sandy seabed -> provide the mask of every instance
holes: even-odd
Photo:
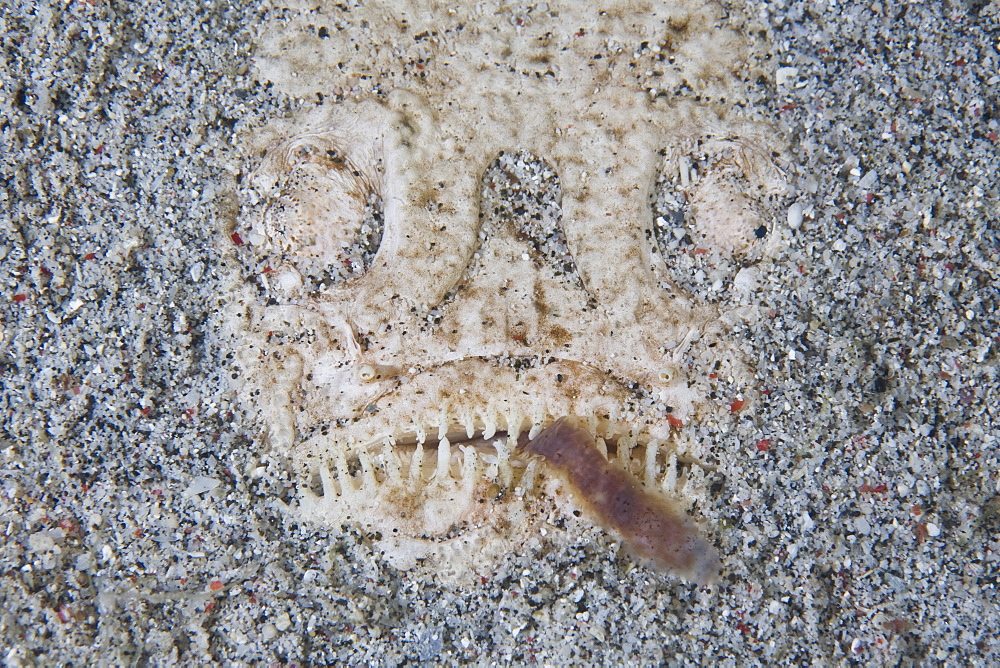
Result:
[[[269,4],[173,2],[154,8],[96,2],[2,4],[0,30],[0,421],[0,637],[5,665],[440,663],[651,664],[845,663],[983,665],[1000,663],[1000,447],[998,436],[1000,81],[1000,9],[995,2],[865,3],[750,2],[743,10],[770,38],[774,76],[760,81],[757,97],[787,140],[798,213],[771,222],[788,240],[759,266],[759,284],[743,298],[768,316],[733,332],[756,365],[754,399],[709,431],[719,475],[700,516],[725,565],[719,585],[704,589],[636,565],[614,539],[581,521],[510,556],[490,574],[443,579],[430,572],[401,573],[384,564],[363,531],[334,531],[289,521],[273,501],[290,499],[293,475],[260,444],[259,430],[243,418],[230,381],[237,369],[211,327],[229,295],[225,222],[237,206],[227,188],[241,172],[241,134],[304,106],[255,79],[250,63],[260,31],[282,12]],[[707,301],[731,289],[735,272],[714,272],[689,253],[671,278]]]

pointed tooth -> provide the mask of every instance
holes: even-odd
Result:
[[[482,437],[487,441],[493,438],[496,432],[497,424],[496,413],[490,408],[484,413],[483,417],[484,427]]]
[[[607,460],[608,458],[608,450],[606,442],[603,438],[599,437],[595,439],[596,446],[601,455]]]
[[[538,459],[532,458],[527,463],[518,485],[524,495],[528,495],[532,493],[535,485],[535,480],[538,467]]]
[[[636,440],[630,431],[618,439],[616,446],[616,457],[627,470],[631,462],[631,452],[636,444]]]
[[[507,418],[507,426],[508,438],[516,442],[520,435],[522,423],[522,418],[519,412],[515,409],[509,412]]]
[[[662,481],[661,486],[664,491],[668,493],[672,493],[675,491],[677,483],[677,457],[676,453],[671,453],[666,462],[666,469]]]
[[[477,474],[478,462],[478,454],[475,448],[470,446],[459,446],[463,454],[462,479],[463,486],[469,488],[476,484],[479,478]]]
[[[463,422],[466,432],[466,437],[470,439],[475,435],[475,419],[471,410],[466,410],[462,416]]]
[[[591,436],[597,437],[599,434],[599,420],[596,414],[591,413],[587,420],[587,428]]]
[[[411,459],[408,477],[411,483],[418,484],[422,482],[422,464],[424,452],[423,444],[422,442],[417,444]]]
[[[513,470],[510,463],[510,456],[513,449],[509,439],[505,444],[498,438],[494,444],[497,456],[498,479],[502,488],[509,489],[513,478]]]
[[[388,480],[394,483],[401,481],[401,463],[392,445],[392,439],[388,437],[383,441],[383,452],[384,466]]]
[[[414,419],[413,423],[418,444],[423,444],[426,440],[426,431],[419,421],[415,420]]]
[[[534,408],[531,422],[532,424],[532,430],[536,429],[536,428],[540,430],[540,425],[544,424],[548,422],[544,402],[538,401],[533,408]]]
[[[493,453],[481,455],[480,457],[487,466],[483,472],[483,476],[488,480],[492,482],[498,480],[498,459]],[[495,448],[497,443],[487,445],[491,445]],[[495,439],[496,441],[500,439]]]
[[[529,431],[529,436],[528,434],[529,440],[534,439],[537,434],[542,431],[543,427],[540,422],[532,425]]]
[[[660,446],[661,443],[659,439],[653,439],[646,445],[645,454],[644,479],[647,486],[651,488],[655,485],[657,469],[657,459]]]
[[[358,451],[359,460],[362,468],[362,480],[361,489],[369,493],[373,492],[377,484],[371,455],[367,446],[361,446]]]
[[[337,448],[336,459],[336,465],[338,482],[340,487],[341,496],[350,496],[356,489],[353,483],[353,479],[349,471],[346,454],[346,448]]]
[[[322,463],[319,469],[319,472],[322,484],[324,498],[331,501],[337,496],[337,488],[334,481],[334,477],[327,463]]]
[[[451,448],[449,440],[445,437],[440,440],[437,450],[437,464],[434,476],[435,480],[443,481],[450,476]]]
[[[438,424],[438,428],[437,439],[439,441],[447,437],[449,429],[449,423],[446,416],[445,411],[442,410],[439,420]]]

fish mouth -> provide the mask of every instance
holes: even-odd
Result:
[[[599,453],[639,478],[647,486],[665,485],[670,492],[677,476],[663,480],[679,463],[682,469],[698,462],[676,448],[674,428],[663,406],[638,389],[612,377],[608,372],[572,360],[554,360],[534,366],[479,358],[449,362],[405,375],[386,372],[390,365],[378,365],[382,373],[374,374],[372,366],[362,365],[359,374],[367,391],[347,418],[312,430],[294,449],[295,458],[310,475],[308,486],[316,495],[336,495],[359,485],[406,482],[411,488],[449,479],[468,483],[467,476],[486,477],[490,483],[530,491],[533,484],[521,484],[531,460],[523,454],[524,445],[558,420],[572,415],[588,431]],[[322,392],[320,400],[326,402],[331,394]]]
[[[416,434],[400,434],[397,441],[339,447],[314,466],[308,487],[301,490],[297,512],[301,518],[326,524],[343,522],[362,526],[378,538],[390,563],[407,571],[420,560],[473,547],[473,560],[518,547],[531,539],[552,512],[554,497],[569,492],[564,500],[584,510],[586,518],[623,538],[626,548],[654,566],[702,584],[715,580],[718,556],[671,495],[684,487],[691,471],[698,470],[697,462],[658,439],[649,439],[631,429],[615,432],[607,423],[564,416],[538,429],[537,433],[496,431],[488,437],[483,431],[445,430],[441,438],[418,440]],[[640,500],[644,515],[637,522],[635,512],[616,525],[615,501],[601,491],[594,494],[579,480],[588,479],[600,490],[611,482]],[[567,463],[545,456],[540,444],[567,423],[576,426],[575,461]],[[648,531],[633,541],[634,527],[652,525],[668,527],[682,539],[663,548],[663,541]],[[679,568],[670,557],[676,553],[685,555]],[[658,549],[647,548],[650,541],[661,541]],[[598,429],[592,433],[586,425],[595,423]],[[591,470],[582,472],[573,468],[576,464]],[[668,554],[667,561],[655,561],[662,554]]]
[[[525,448],[533,438],[527,431],[514,438],[504,430],[487,437],[481,430],[468,437],[465,431],[453,431],[441,438],[419,442],[414,434],[403,434],[391,441],[342,447],[313,466],[307,484],[309,491],[318,497],[329,495],[337,496],[368,484],[381,485],[406,480],[413,489],[450,479],[459,482],[485,482],[494,492],[494,496],[530,493],[535,489],[535,471],[529,469],[534,458]],[[683,483],[692,466],[711,471],[715,468],[688,453],[679,453],[669,444],[661,440],[625,433],[603,432],[599,430],[592,432],[595,448],[602,457],[632,475],[645,486],[671,492]]]
[[[672,497],[687,490],[690,480],[707,474],[669,418],[664,405],[651,392],[583,362],[548,358],[529,361],[507,357],[463,359],[419,367],[406,367],[391,360],[363,361],[325,368],[310,359],[295,367],[300,390],[294,395],[299,419],[288,454],[298,475],[297,495],[289,510],[296,518],[326,527],[355,526],[376,538],[390,564],[406,571],[427,559],[450,562],[452,572],[468,571],[470,565],[494,562],[548,531],[550,516],[565,516],[574,506],[574,492],[551,463],[530,451],[530,444],[558,422],[571,418],[587,436],[584,446],[601,461],[627,474],[637,488],[656,496]]]

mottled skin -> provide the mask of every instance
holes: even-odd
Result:
[[[700,584],[710,584],[717,578],[720,563],[716,551],[699,533],[691,521],[671,505],[665,497],[648,492],[630,473],[612,464],[601,455],[592,436],[572,418],[561,418],[538,435],[525,446],[525,452],[540,456],[563,477],[580,503],[603,525],[619,534],[627,547],[638,557],[649,560],[655,567],[675,573]]]
[[[543,460],[517,461],[519,436],[536,434],[564,415],[587,420],[587,433],[615,443],[623,460],[636,445],[643,449],[644,487],[596,457],[592,442],[581,437],[562,443],[584,459],[561,465],[573,488],[601,491],[600,502],[586,502],[641,555],[700,581],[710,579],[715,555],[668,501],[643,492],[660,488],[691,496],[701,489],[697,470],[676,487],[676,457],[694,443],[675,432],[712,408],[710,374],[748,385],[753,376],[723,338],[727,326],[758,315],[754,306],[721,312],[715,304],[699,304],[670,280],[649,199],[661,174],[682,197],[684,226],[719,252],[761,251],[756,234],[765,198],[783,193],[784,179],[774,162],[775,130],[745,112],[744,81],[755,81],[770,67],[765,40],[729,8],[710,0],[552,0],[525,8],[509,2],[445,3],[441,0],[373,0],[362,3],[287,3],[263,35],[254,58],[255,76],[301,102],[302,114],[248,131],[244,206],[226,231],[242,238],[226,322],[243,374],[236,389],[265,443],[300,472],[297,518],[335,528],[354,522],[380,538],[383,554],[396,568],[485,569],[533,536],[548,515],[532,484]],[[541,182],[524,183],[521,193],[542,204],[546,234],[526,234],[513,217],[484,205],[485,178],[502,153],[524,152],[558,182],[560,195],[548,202]],[[383,208],[377,252],[357,254],[371,238],[365,211],[377,201]],[[542,251],[556,240],[565,244],[565,259]],[[347,265],[352,275],[336,281],[334,268]],[[604,471],[607,481],[583,478]]]

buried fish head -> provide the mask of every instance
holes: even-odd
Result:
[[[270,126],[251,140],[256,164],[231,230],[240,277],[224,326],[243,368],[241,395],[269,446],[291,457],[302,477],[298,515],[331,526],[355,522],[381,535],[387,556],[403,567],[440,555],[501,555],[545,521],[541,491],[552,473],[571,481],[564,468],[523,453],[524,443],[566,416],[578,416],[589,448],[652,495],[690,494],[705,473],[675,430],[698,418],[713,390],[708,377],[724,376],[739,385],[751,376],[724,336],[731,316],[676,287],[665,260],[681,236],[656,223],[649,203],[659,176],[671,175],[672,222],[716,251],[751,263],[768,249],[755,232],[768,216],[766,197],[782,189],[766,126],[728,119],[724,109],[699,97],[722,86],[731,100],[749,47],[711,3],[678,2],[623,21],[625,13],[569,3],[511,27],[499,13],[465,7],[431,21],[422,2],[355,8],[336,20],[345,27],[336,40],[314,41],[316,15],[303,16],[263,42],[258,73],[292,94],[339,89],[337,99]],[[653,44],[633,56],[653,67],[664,49],[684,61],[661,78],[699,95],[665,98],[621,72],[638,70],[608,44]],[[334,86],[327,79],[333,71],[369,73]],[[419,68],[396,68],[409,44]],[[511,67],[484,67],[483,54],[511,60]],[[680,570],[697,581],[708,578],[693,564]],[[406,21],[387,20],[395,12],[407,13]],[[384,90],[363,88],[378,79]],[[419,30],[428,20],[437,32]]]

